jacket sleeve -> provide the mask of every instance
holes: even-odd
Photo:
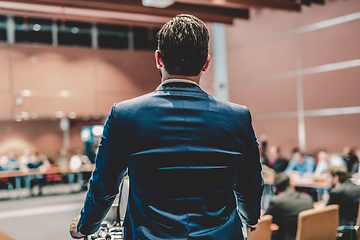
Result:
[[[341,201],[342,198],[340,193],[339,192],[335,190],[331,190],[329,193],[329,199],[326,205],[329,205],[336,204],[340,205]]]
[[[242,159],[238,169],[238,173],[237,180],[234,190],[237,198],[238,206],[240,214],[242,221],[247,225],[254,225],[257,223],[260,216],[260,208],[261,198],[263,191],[264,185],[261,173],[262,168],[261,168],[259,152],[258,145],[252,125],[251,120],[251,115],[248,109],[249,137],[249,138],[245,145],[246,149],[245,154]]]
[[[272,222],[278,224],[278,220],[280,217],[280,209],[278,209],[278,204],[277,204],[272,200],[270,200],[269,205],[264,215],[269,215],[273,216],[273,218]]]
[[[118,192],[119,185],[126,169],[126,162],[119,152],[117,145],[117,138],[116,134],[117,130],[115,125],[115,104],[114,104],[109,115],[104,127],[103,133],[96,158],[95,167],[89,182],[89,187],[84,204],[84,206],[81,211],[81,217],[78,224],[77,229],[81,233],[86,235],[94,233],[98,230],[102,221],[109,210]]]

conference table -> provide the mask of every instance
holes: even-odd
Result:
[[[305,177],[295,176],[290,176],[290,183],[296,190],[310,193],[313,197],[315,201],[320,201],[323,199],[323,195],[328,192],[328,186],[325,179],[315,179],[310,176]],[[262,202],[262,209],[266,209],[271,197],[276,194],[273,192],[275,174],[263,174],[264,184],[264,190]]]

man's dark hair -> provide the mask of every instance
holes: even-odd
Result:
[[[175,17],[164,25],[157,34],[158,40],[158,50],[160,51],[160,55],[166,71],[169,75],[190,76],[197,76],[201,71],[207,59],[208,54],[209,32],[204,23],[199,19],[194,16],[185,14],[180,14]]]
[[[339,178],[339,182],[342,183],[348,180],[349,180],[349,175],[346,168],[344,167],[331,167],[327,170],[327,174],[328,173],[333,177],[335,177],[337,175]]]
[[[288,176],[283,173],[279,173],[275,175],[274,184],[277,189],[277,191],[282,192],[286,190],[290,185],[290,180]]]
[[[305,155],[305,153],[300,150],[300,149],[296,147],[292,149],[292,154],[298,153],[302,156],[304,157]]]

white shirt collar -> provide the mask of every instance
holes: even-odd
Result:
[[[190,80],[184,79],[168,79],[164,81],[160,84],[163,85],[169,83],[178,82],[187,83],[194,84],[198,86],[200,86],[195,82]]]

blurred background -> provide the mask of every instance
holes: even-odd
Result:
[[[360,145],[360,0],[166,0],[162,1],[114,0],[97,1],[93,0],[21,0],[17,1],[0,1],[0,153],[3,170],[7,168],[6,161],[18,159],[22,156],[39,156],[40,161],[60,167],[61,157],[67,157],[67,165],[71,157],[81,152],[82,162],[93,162],[104,123],[113,103],[129,99],[153,91],[160,83],[160,77],[155,65],[156,33],[171,17],[181,13],[193,14],[205,22],[211,32],[210,47],[211,63],[207,72],[203,74],[200,86],[207,92],[221,99],[244,105],[251,110],[256,134],[263,148],[270,145],[280,146],[285,157],[290,158],[292,148],[297,147],[314,157],[322,149],[341,154]],[[4,227],[0,213],[0,231],[15,233]],[[22,180],[17,184],[21,188],[33,183]],[[80,208],[84,194],[76,192]],[[32,238],[17,237],[16,239],[47,239],[39,236]],[[73,179],[65,179],[65,183],[81,179],[76,175]],[[71,222],[66,220],[66,229]]]

